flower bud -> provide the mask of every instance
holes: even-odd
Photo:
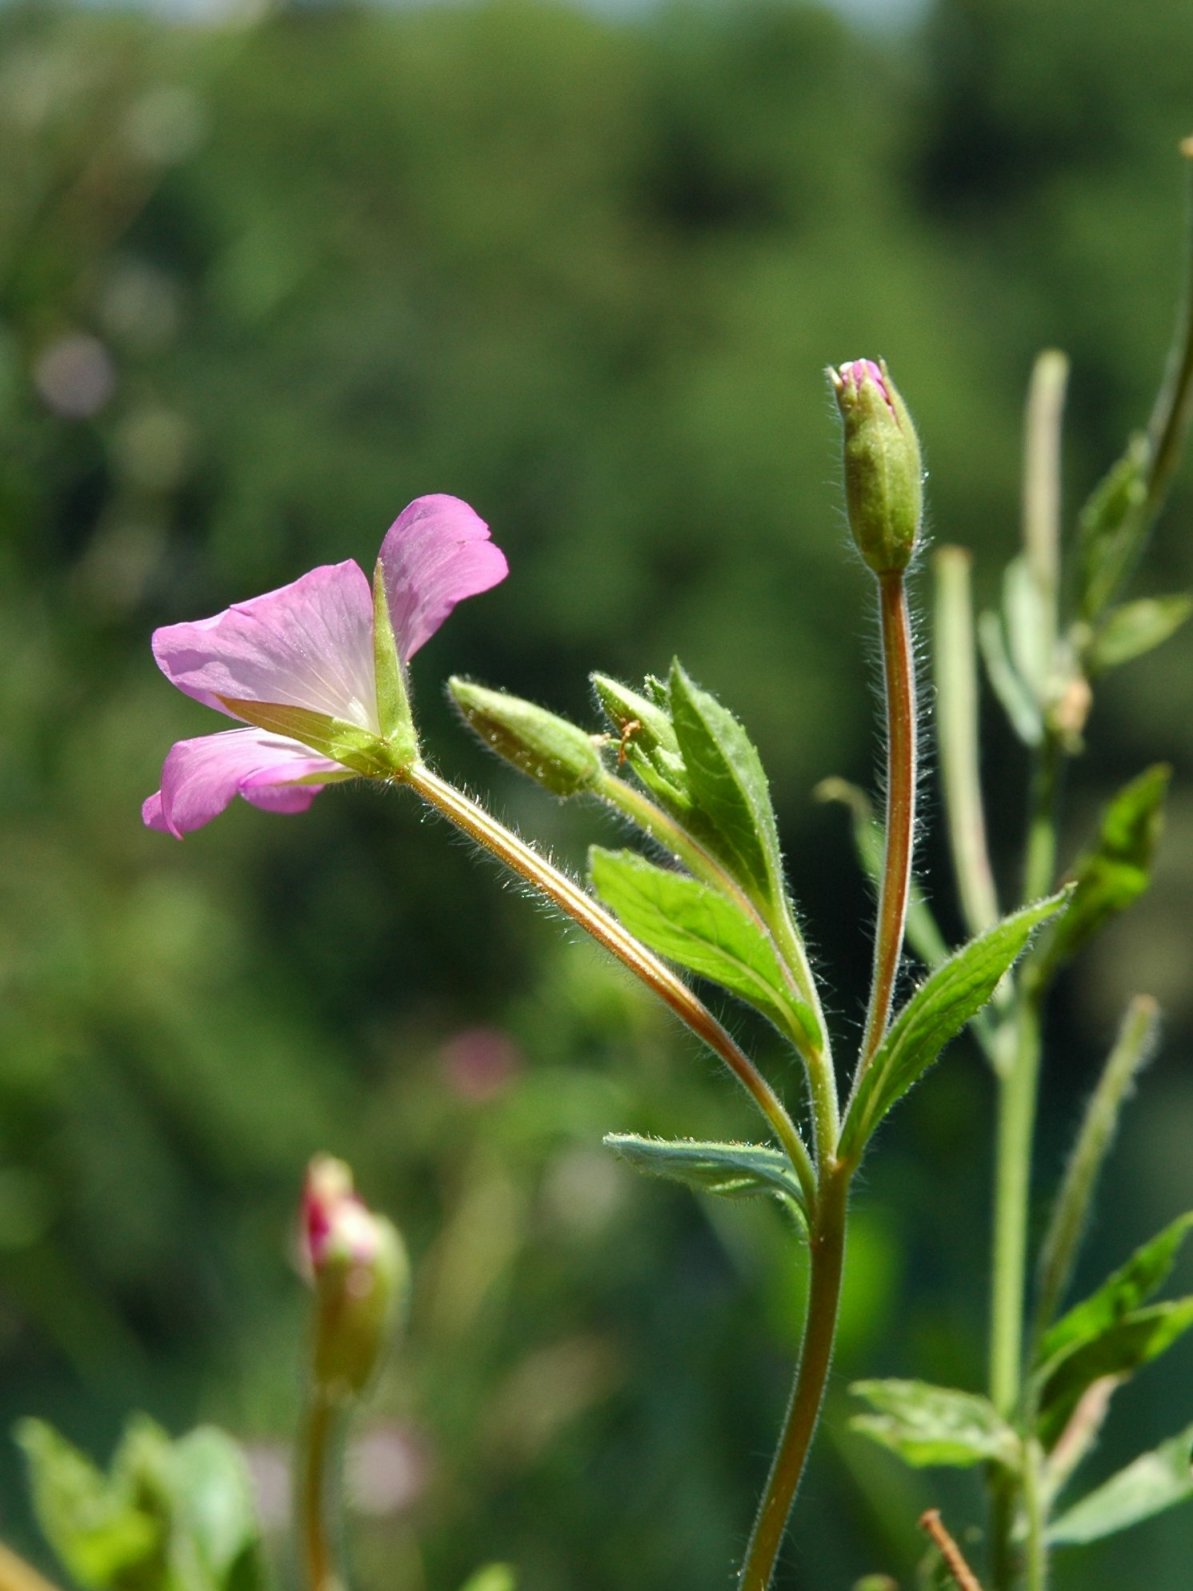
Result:
[[[302,1259],[315,1296],[313,1363],[313,1381],[323,1396],[338,1403],[362,1394],[381,1363],[409,1290],[409,1264],[400,1236],[390,1221],[369,1211],[354,1190],[351,1171],[343,1162],[321,1155],[309,1164],[303,1195]]]
[[[536,705],[506,693],[489,690],[453,676],[448,688],[470,727],[501,756],[556,795],[568,797],[595,786],[603,771],[599,752],[593,738],[578,727]]]
[[[844,466],[847,508],[852,534],[866,564],[879,576],[905,569],[914,551],[922,516],[922,464],[917,436],[909,414],[883,363],[859,358],[828,372],[844,423]]]

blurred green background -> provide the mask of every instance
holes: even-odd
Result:
[[[511,559],[510,581],[462,609],[415,663],[420,720],[435,761],[572,865],[613,826],[522,785],[469,743],[442,699],[445,676],[467,671],[593,723],[585,675],[595,667],[635,681],[677,655],[746,720],[771,773],[793,879],[843,1035],[855,1030],[864,992],[867,905],[841,814],[810,797],[829,773],[873,784],[873,625],[867,580],[845,543],[827,362],[884,354],[918,418],[929,466],[932,534],[973,545],[986,599],[1017,537],[1020,404],[1034,352],[1055,344],[1073,356],[1065,483],[1073,507],[1148,412],[1181,273],[1183,180],[1175,144],[1193,128],[1193,29],[1187,2],[939,0],[914,21],[863,31],[820,5],[690,3],[604,13],[556,4],[498,3],[389,10],[317,3],[204,21],[36,4],[0,8],[0,1533],[45,1564],[28,1516],[11,1423],[36,1412],[104,1456],[131,1406],[178,1430],[214,1418],[249,1443],[276,1521],[300,1379],[304,1299],[291,1262],[291,1217],[307,1156],[324,1148],[350,1159],[366,1196],[401,1221],[417,1263],[409,1337],[360,1430],[353,1549],[362,1584],[448,1591],[488,1557],[518,1563],[525,1591],[725,1586],[760,1487],[799,1324],[800,1264],[771,1208],[715,1206],[634,1178],[599,1147],[605,1129],[730,1136],[755,1132],[736,1093],[667,1017],[400,794],[340,786],[299,819],[237,808],[180,846],[140,826],[170,742],[218,726],[156,673],[148,635],[351,555],[368,568],[390,519],[416,494],[450,490],[474,503]],[[859,1193],[844,1327],[827,1419],[780,1584],[824,1591],[881,1568],[910,1583],[920,1508],[939,1503],[954,1526],[981,1516],[977,1482],[905,1471],[844,1429],[850,1376],[900,1374],[980,1387],[991,1091],[979,1059],[963,1044],[885,1130]],[[1154,890],[1080,965],[1061,993],[1046,1084],[1039,1185],[1048,1187],[1128,995],[1146,989],[1163,1002],[1167,1033],[1116,1154],[1085,1273],[1093,1281],[1189,1201],[1193,1106],[1189,888],[1193,882],[1193,635],[1108,680],[1072,783],[1067,858],[1113,787],[1160,756],[1178,771]],[[1186,1585],[1193,1526],[1181,1513],[1060,1565],[1057,1586]],[[1106,1472],[1191,1417],[1193,1358],[1173,1354],[1126,1392],[1090,1475]],[[995,844],[1008,869],[1021,833],[1023,758],[992,708],[984,727]],[[1193,473],[1185,470],[1136,590],[1161,593],[1193,585]],[[923,865],[943,920],[957,931],[931,792]]]

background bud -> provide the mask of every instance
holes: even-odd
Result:
[[[449,689],[468,724],[493,750],[556,795],[567,797],[595,786],[603,770],[599,752],[591,736],[573,724],[525,700],[453,677],[449,682]]]
[[[315,1295],[313,1374],[315,1384],[324,1397],[339,1402],[363,1393],[382,1361],[409,1290],[409,1264],[401,1238],[392,1223],[370,1211],[354,1191],[351,1171],[343,1162],[321,1155],[309,1165],[303,1196],[302,1260]]]
[[[914,552],[922,516],[922,462],[914,424],[883,363],[860,358],[828,371],[844,424],[844,469],[848,515],[854,539],[867,565],[878,575],[904,570]]]

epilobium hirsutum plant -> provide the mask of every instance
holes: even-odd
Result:
[[[845,496],[852,535],[873,584],[880,625],[885,739],[885,818],[876,824],[862,795],[839,785],[857,816],[858,851],[877,884],[871,983],[859,1042],[835,1045],[785,873],[766,774],[741,722],[678,663],[638,687],[592,676],[606,728],[595,735],[536,705],[458,678],[450,686],[464,719],[487,744],[558,797],[591,799],[616,811],[649,841],[650,850],[592,848],[586,885],[564,873],[426,762],[411,714],[405,666],[459,600],[493,587],[507,567],[476,513],[453,497],[431,496],[409,505],[384,537],[372,584],[353,562],[315,570],[282,590],[154,636],[155,657],[174,685],[245,726],[173,747],[144,821],[178,837],[212,820],[237,795],[272,812],[301,812],[328,783],[359,776],[409,788],[578,923],[656,993],[727,1067],[757,1109],[766,1141],[754,1144],[610,1135],[606,1143],[633,1166],[713,1195],[777,1197],[806,1253],[810,1288],[794,1383],[737,1581],[739,1591],[767,1591],[817,1425],[835,1339],[852,1183],[880,1123],[967,1025],[990,1061],[998,1096],[989,1383],[983,1392],[904,1381],[866,1381],[853,1389],[870,1407],[854,1424],[914,1465],[982,1466],[991,1496],[983,1576],[989,1591],[1044,1591],[1052,1549],[1108,1534],[1191,1495],[1188,1428],[1080,1501],[1061,1501],[1103,1423],[1115,1388],[1193,1327],[1193,1299],[1149,1303],[1166,1278],[1193,1214],[1172,1222],[1087,1299],[1065,1306],[1090,1201],[1125,1095],[1154,1042],[1156,1010],[1146,997],[1134,1000],[1082,1124],[1037,1257],[1028,1256],[1029,1196],[1044,1003],[1062,966],[1146,886],[1168,771],[1148,768],[1118,794],[1074,863],[1058,863],[1060,775],[1078,750],[1098,678],[1166,639],[1190,613],[1187,597],[1122,599],[1171,478],[1193,399],[1193,336],[1186,318],[1152,420],[1095,492],[1067,541],[1059,532],[1058,451],[1064,360],[1046,353],[1033,376],[1028,412],[1023,548],[1006,572],[1001,608],[977,626],[991,684],[1033,759],[1023,871],[1001,908],[986,845],[978,760],[976,658],[966,553],[945,546],[936,555],[935,672],[938,734],[948,830],[968,942],[950,952],[913,883],[918,716],[906,581],[922,540],[923,465],[909,412],[884,363],[858,358],[828,372],[843,422]],[[330,1415],[365,1388],[403,1269],[389,1229],[361,1207],[344,1167],[323,1160],[308,1183],[307,1259],[315,1283],[317,1325],[306,1455],[306,1559],[313,1591],[340,1583],[321,1510]],[[765,1016],[798,1062],[803,1097],[789,1103],[683,976],[715,983]],[[924,1516],[945,1573],[963,1587],[980,1583],[936,1514]],[[926,972],[904,997],[898,982],[908,936]],[[52,1464],[45,1441],[29,1444],[40,1483]]]

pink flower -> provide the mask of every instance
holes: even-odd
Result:
[[[231,608],[211,618],[157,629],[153,637],[154,656],[166,677],[183,692],[249,726],[176,743],[164,762],[161,789],[142,806],[145,824],[178,837],[211,821],[238,795],[266,811],[303,812],[327,783],[357,776],[387,776],[413,760],[417,749],[402,682],[402,666],[434,634],[459,600],[495,586],[508,572],[504,556],[490,540],[488,527],[464,501],[442,494],[418,498],[402,511],[382,542],[372,591],[363,570],[353,561],[316,568],[291,584]]]

